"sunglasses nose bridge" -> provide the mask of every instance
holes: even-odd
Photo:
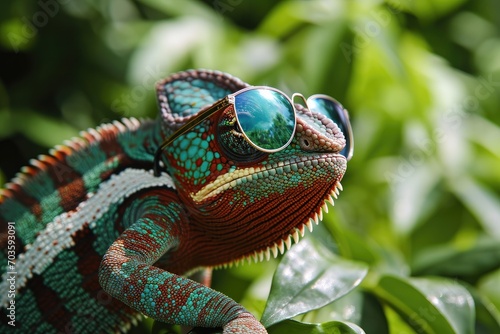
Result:
[[[301,94],[299,93],[294,93],[291,99],[293,103],[293,107],[295,108],[295,103],[300,104],[304,107],[308,109],[307,99]],[[298,102],[298,101],[296,102],[297,99],[302,100],[301,102],[303,103]]]

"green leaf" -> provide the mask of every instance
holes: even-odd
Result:
[[[7,109],[0,109],[0,138],[3,139],[4,137],[11,136],[15,129],[13,129],[12,124],[13,116],[11,112]]]
[[[283,38],[297,30],[301,26],[307,23],[321,24],[327,22],[331,22],[334,18],[336,23],[343,18],[342,15],[345,10],[345,5],[339,2],[323,1],[313,1],[309,2],[293,1],[285,1],[278,4],[264,19],[258,30],[260,33],[279,38]]]
[[[500,281],[497,279],[496,281],[491,283],[497,284],[493,288],[493,290],[479,291],[471,286],[466,286],[474,299],[476,318],[476,334],[485,333],[500,333],[500,311],[495,306],[493,302],[495,294],[499,296],[498,289]],[[483,282],[489,281],[489,277],[482,281]],[[479,290],[483,284],[482,282],[479,285]]]
[[[16,110],[13,114],[13,122],[16,128],[27,137],[38,144],[48,147],[52,147],[63,142],[65,140],[79,135],[79,131],[66,123],[60,120],[31,111]]]
[[[380,301],[373,295],[367,293],[363,293],[364,297],[363,307],[361,313],[361,322],[358,324],[367,331],[368,334],[374,333],[375,334],[388,334],[389,332],[388,320]]]
[[[463,203],[478,220],[482,225],[486,232],[498,239],[500,239],[500,224],[498,223],[500,220],[500,199],[493,190],[488,187],[483,185],[478,181],[468,177],[461,177],[460,184],[452,183],[453,189],[456,195],[460,198]]]
[[[268,334],[278,334],[282,333],[293,334],[329,334],[333,333],[338,334],[364,334],[365,332],[361,328],[354,324],[346,322],[334,321],[324,323],[320,324],[314,324],[304,323],[292,320],[286,320],[268,328]]]
[[[261,320],[266,328],[281,321],[326,305],[343,296],[356,287],[363,279],[367,273],[367,265],[341,259],[313,239],[306,238],[296,245],[284,256],[274,275],[269,298]]]
[[[473,278],[478,275],[491,270],[500,266],[500,244],[490,237],[478,238],[478,242],[467,249],[460,250],[450,245],[442,245],[426,249],[416,256],[413,266],[413,273],[419,275],[438,275],[454,277],[458,276],[464,278],[469,277]]]
[[[168,1],[148,0],[140,0],[140,2],[153,8],[158,12],[168,14],[166,15],[182,16],[195,15],[201,18],[210,19],[214,15],[214,11],[210,10],[206,5],[201,4],[197,1],[192,1],[172,2]],[[218,1],[214,1],[214,5],[215,3]]]
[[[474,302],[469,292],[462,286],[450,280],[441,278],[405,278],[393,276],[385,276],[380,279],[379,284],[375,291],[379,296],[387,302],[400,314],[406,319],[409,325],[419,332],[446,334],[472,333],[474,324]]]
[[[300,317],[303,322],[316,323],[328,322],[333,320],[353,323],[361,327],[369,334],[373,333],[378,334],[389,334],[387,318],[381,303],[374,295],[364,292],[360,289],[355,289],[345,296],[317,310],[311,311]]]
[[[497,312],[500,316],[500,288],[499,290],[500,282],[500,269],[499,269],[483,277],[478,284],[478,290],[484,294],[482,295],[488,296],[488,299],[493,303],[497,310]]]
[[[368,242],[359,235],[359,234],[344,228],[337,233],[337,239],[339,239],[339,247],[342,252],[341,255],[346,257],[365,262],[371,265],[375,264],[380,258],[378,253],[374,251],[373,245],[368,240]]]
[[[466,0],[442,0],[438,1],[424,0],[418,1],[411,2],[415,14],[423,19],[435,19],[448,13],[455,9],[459,6],[463,4]]]
[[[175,334],[179,333],[179,326],[172,325],[157,321],[154,321],[151,329],[151,333],[154,334]]]

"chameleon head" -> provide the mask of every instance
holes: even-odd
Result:
[[[347,158],[340,153],[347,144],[352,147],[350,129],[348,134],[343,133],[336,122],[321,113],[313,112],[300,105],[295,105],[296,114],[293,134],[286,146],[273,152],[263,151],[250,142],[236,119],[235,108],[233,104],[224,106],[178,137],[164,149],[162,158],[177,187],[179,195],[185,203],[191,217],[190,225],[192,238],[200,234],[200,240],[207,239],[221,244],[216,249],[226,248],[221,254],[204,253],[206,265],[215,266],[248,258],[259,260],[277,255],[296,242],[306,229],[312,230],[313,224],[322,218],[322,213],[342,189],[340,182],[346,170]],[[175,74],[158,84],[158,93],[162,115],[165,137],[171,136],[180,125],[196,117],[199,111],[230,94],[249,86],[229,75],[214,71],[188,71]]]

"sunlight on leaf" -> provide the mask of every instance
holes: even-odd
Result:
[[[360,289],[355,289],[348,294],[341,298],[317,310],[312,311],[298,317],[301,321],[311,323],[323,323],[333,320],[353,323],[359,326],[369,333],[374,333],[381,334],[389,332],[387,319],[382,304],[376,297],[371,294],[364,292]]]
[[[471,126],[467,128],[467,134],[471,141],[477,142],[478,144],[483,146],[484,148],[488,150],[498,158],[500,158],[500,145],[497,144],[500,143],[500,126],[478,115],[471,115],[469,122]]]
[[[464,204],[478,219],[488,233],[500,240],[500,200],[493,191],[482,185],[478,182],[468,177],[464,176],[461,179],[459,184],[455,184],[454,191]]]
[[[175,70],[174,69],[181,64],[206,41],[210,40],[210,36],[219,34],[217,26],[208,21],[204,21],[191,17],[183,17],[176,20],[172,20],[157,24],[144,39],[142,43],[142,47],[136,51],[132,59],[129,75],[132,83],[142,83],[146,77],[152,77],[156,79],[164,77]]]
[[[426,159],[422,152],[415,150],[409,154],[421,154],[423,160],[417,165],[411,163],[412,161],[408,159],[400,159],[397,170],[404,169],[409,175],[402,174],[397,176],[402,178],[392,183],[393,188],[392,197],[393,205],[392,212],[394,224],[399,233],[408,234],[415,228],[421,217],[426,215],[429,210],[429,198],[439,180],[439,174],[435,172],[436,166],[429,161],[425,161]]]
[[[314,0],[307,3],[299,1],[286,1],[282,2],[270,13],[266,17],[259,29],[260,32],[279,38],[283,37],[297,29],[301,25],[313,22],[318,24],[326,22],[333,22],[336,20],[341,19],[344,12],[345,5],[341,1],[319,0]]]
[[[414,13],[424,19],[434,19],[439,17],[448,13],[466,1],[467,0],[442,0],[438,1],[426,0],[421,0],[417,1],[411,1]]]
[[[14,118],[13,122],[16,128],[27,137],[36,142],[47,147],[52,147],[63,142],[63,141],[79,135],[79,131],[62,121],[37,113],[30,111],[17,111],[12,114]]]
[[[459,249],[453,245],[447,244],[427,248],[416,255],[413,266],[413,273],[417,275],[440,275],[452,277],[470,277],[490,270],[500,266],[500,245],[497,240],[490,237],[484,237],[479,239],[469,247],[465,249]]]
[[[472,286],[466,286],[474,299],[476,318],[476,333],[500,333],[500,313],[498,309],[492,301],[499,297],[498,288],[500,282],[498,274],[497,279],[492,282],[495,285],[493,290],[487,289],[481,292],[481,282],[479,285],[479,290],[477,290]]]
[[[367,273],[366,265],[341,259],[312,239],[308,238],[303,240],[286,253],[274,276],[269,298],[261,320],[264,325],[268,327],[278,322],[326,305],[346,294],[360,284]]]
[[[428,333],[445,334],[463,334],[472,333],[474,324],[474,302],[468,291],[462,286],[450,280],[442,278],[407,278],[392,276],[384,276],[379,282],[379,286],[375,289],[375,293],[388,302],[398,313],[402,314],[410,326],[416,330]]]
[[[500,288],[499,290],[500,284],[500,269],[497,270],[487,275],[481,279],[478,286],[478,290],[482,292],[484,295],[488,296],[489,300],[495,305],[497,309],[497,313],[500,314]]]
[[[297,321],[291,320],[287,320],[274,325],[268,329],[268,334],[278,334],[282,333],[293,334],[329,334],[333,333],[338,334],[363,334],[365,333],[361,328],[354,324],[346,322],[333,321],[325,323],[320,324],[316,324],[302,323]]]
[[[197,1],[187,0],[182,1],[182,2],[154,0],[140,0],[139,2],[146,4],[158,11],[169,15],[184,16],[196,16],[200,18],[208,19],[213,18],[215,13],[206,6]]]

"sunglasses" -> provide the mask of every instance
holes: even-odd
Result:
[[[347,111],[334,99],[328,96],[319,94],[311,96],[306,100],[302,95],[297,93],[293,94],[291,99],[282,92],[274,88],[265,86],[254,86],[245,88],[227,96],[200,112],[182,126],[161,144],[154,155],[154,176],[160,176],[160,158],[163,150],[179,137],[215,113],[233,105],[237,124],[243,136],[251,146],[263,152],[270,153],[277,152],[287,147],[293,139],[296,127],[296,108],[293,101],[297,98],[303,99],[308,110],[322,114],[336,123],[345,136],[346,144],[340,153],[349,160],[353,154],[353,136]]]

